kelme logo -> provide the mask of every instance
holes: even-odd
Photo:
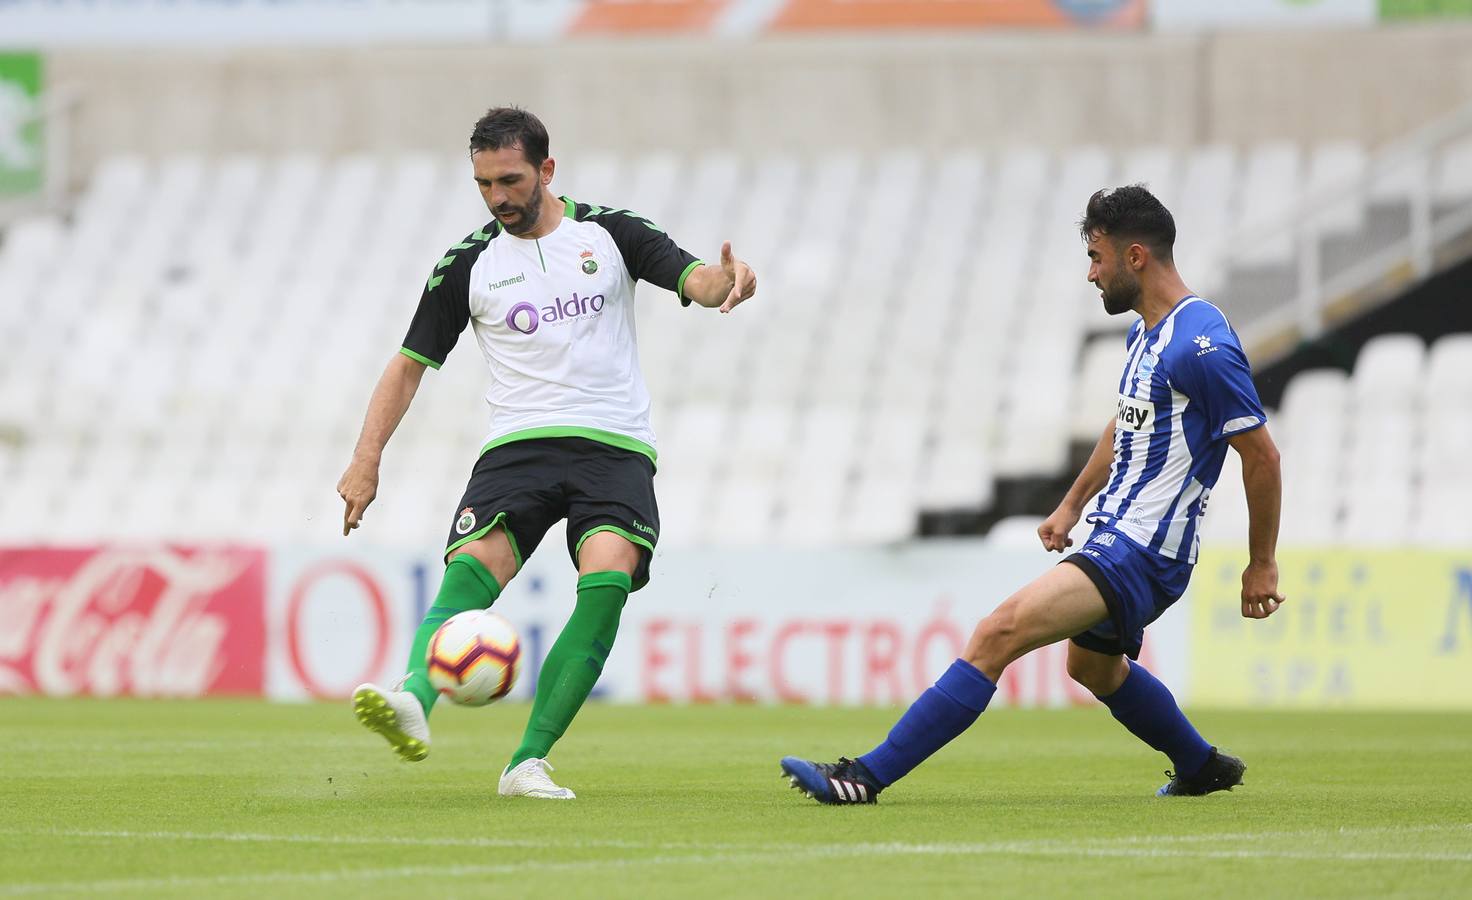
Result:
[[[585,250],[580,255],[582,260],[581,265],[581,269],[585,274],[592,275],[598,271],[598,262],[593,258],[594,254],[590,251]]]
[[[582,296],[574,292],[569,299],[555,298],[552,304],[539,308],[528,302],[516,303],[506,314],[505,323],[511,329],[527,335],[534,334],[543,322],[555,324],[600,314],[606,301],[605,295]]]
[[[461,513],[455,524],[455,529],[458,534],[465,535],[472,531],[476,523],[476,519],[472,507],[466,507]]]

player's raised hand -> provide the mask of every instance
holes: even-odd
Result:
[[[732,286],[725,300],[719,308],[719,312],[728,313],[742,302],[753,296],[756,289],[756,278],[750,267],[743,261],[733,256],[730,241],[725,241],[721,249],[721,267],[727,279],[731,282]]]
[[[1080,519],[1080,513],[1061,505],[1038,527],[1038,534],[1045,549],[1051,552],[1061,552],[1074,544],[1068,534]]]
[[[1242,587],[1241,600],[1243,618],[1264,619],[1276,612],[1286,599],[1278,590],[1278,570],[1275,562],[1263,563],[1251,562],[1242,573]]]
[[[343,535],[348,536],[351,530],[359,527],[364,512],[375,498],[379,478],[377,466],[370,462],[360,460],[355,458],[338,482],[337,491],[345,503],[343,526]]]

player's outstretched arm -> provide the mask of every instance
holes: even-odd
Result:
[[[363,426],[349,466],[338,482],[337,489],[345,504],[343,531],[344,537],[359,526],[363,513],[376,496],[381,458],[384,447],[410,405],[425,370],[426,365],[397,352],[386,367],[373,392]]]
[[[1112,418],[1108,423],[1085,465],[1058,507],[1039,527],[1038,534],[1046,550],[1061,552],[1074,543],[1068,536],[1081,517],[1084,505],[1105,486],[1113,459],[1113,441],[1115,422]]]
[[[1249,515],[1249,563],[1242,575],[1242,616],[1250,618],[1265,618],[1277,610],[1285,599],[1278,589],[1278,570],[1275,556],[1281,505],[1281,480],[1280,455],[1267,429],[1263,426],[1228,438],[1228,442],[1241,458],[1243,480]]]
[[[732,254],[731,244],[728,240],[722,244],[720,267],[703,265],[691,272],[685,282],[683,293],[686,298],[704,307],[717,308],[723,313],[728,313],[738,305],[754,295],[756,288],[756,277],[749,265]]]

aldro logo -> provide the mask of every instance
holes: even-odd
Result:
[[[601,294],[584,297],[575,292],[569,299],[555,298],[551,304],[540,308],[528,302],[516,303],[506,314],[505,323],[512,330],[528,335],[536,333],[542,323],[561,324],[580,319],[593,317],[600,314],[605,302],[605,296]]]

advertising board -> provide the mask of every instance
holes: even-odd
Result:
[[[1239,577],[1245,554],[1204,550],[1193,581],[1191,639],[1192,702],[1199,705],[1249,707],[1430,709],[1472,708],[1472,554],[1408,550],[1388,551],[1287,551],[1279,554],[1280,582],[1288,599],[1280,610],[1268,620],[1252,621],[1240,617]]]
[[[34,193],[40,189],[44,180],[44,124],[39,114],[43,82],[43,65],[39,54],[32,52],[0,52],[0,199]]]
[[[1230,28],[1254,29],[1371,25],[1378,19],[1377,0],[1229,0],[1152,0],[1150,7],[1150,21],[1153,28],[1163,31],[1198,30]]]
[[[0,693],[111,696],[195,697],[211,694],[259,695],[263,692],[265,552],[233,546],[201,548],[147,545],[137,547],[0,549]]]

